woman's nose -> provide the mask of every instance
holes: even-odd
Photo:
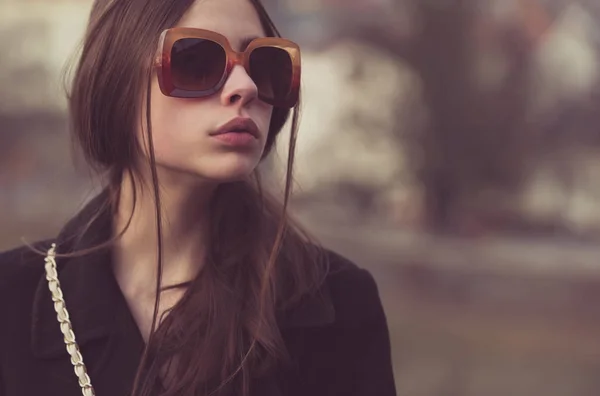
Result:
[[[250,77],[246,71],[245,68],[240,65],[236,65],[232,70],[225,83],[221,92],[221,100],[224,106],[240,102],[240,106],[244,106],[256,99],[258,96],[258,89],[254,81]]]

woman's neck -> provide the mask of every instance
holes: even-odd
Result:
[[[198,273],[204,261],[209,221],[208,205],[215,188],[205,186],[190,186],[174,188],[163,184],[160,195],[162,251],[162,287],[191,281]],[[131,222],[115,246],[113,263],[116,277],[124,293],[144,299],[154,299],[157,273],[158,243],[155,200],[153,192],[148,188],[136,191],[134,204],[134,193],[131,181],[127,175],[122,183],[118,208],[114,223],[114,232],[119,233],[124,229],[131,218]]]

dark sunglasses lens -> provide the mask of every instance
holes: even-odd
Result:
[[[279,48],[266,46],[254,49],[251,54],[249,60],[250,74],[258,88],[259,96],[263,99],[270,101],[277,102],[283,101],[291,91],[292,85],[292,60],[288,52]]]
[[[184,38],[176,41],[172,47],[171,58],[171,72],[173,84],[178,89],[189,91],[203,91],[212,89],[218,84],[224,73],[226,66],[226,54],[223,48],[217,43],[211,40],[196,38]]]

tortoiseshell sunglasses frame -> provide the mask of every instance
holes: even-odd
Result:
[[[226,81],[234,66],[242,65],[250,76],[249,62],[251,53],[257,48],[268,47],[278,48],[285,51],[290,58],[292,67],[290,89],[286,96],[280,100],[265,97],[259,93],[259,99],[271,105],[278,107],[294,107],[298,100],[301,75],[301,58],[299,45],[285,38],[273,37],[257,38],[251,41],[243,52],[238,52],[233,49],[225,36],[215,32],[202,29],[182,27],[177,27],[164,30],[160,37],[154,67],[156,68],[159,85],[162,93],[167,96],[181,98],[199,98],[211,95],[219,91]],[[195,38],[213,41],[223,48],[226,56],[226,65],[220,80],[215,86],[209,89],[199,91],[185,90],[175,86],[173,82],[171,67],[171,55],[174,44],[180,39]]]

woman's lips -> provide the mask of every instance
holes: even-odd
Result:
[[[212,135],[212,137],[221,142],[231,146],[249,146],[254,144],[259,140],[250,133],[245,131],[241,132],[233,132],[228,132]]]
[[[258,127],[255,122],[251,119],[246,117],[236,117],[219,127],[215,132],[211,133],[212,136],[214,136],[231,133],[247,133],[257,139],[259,138],[259,132]]]

